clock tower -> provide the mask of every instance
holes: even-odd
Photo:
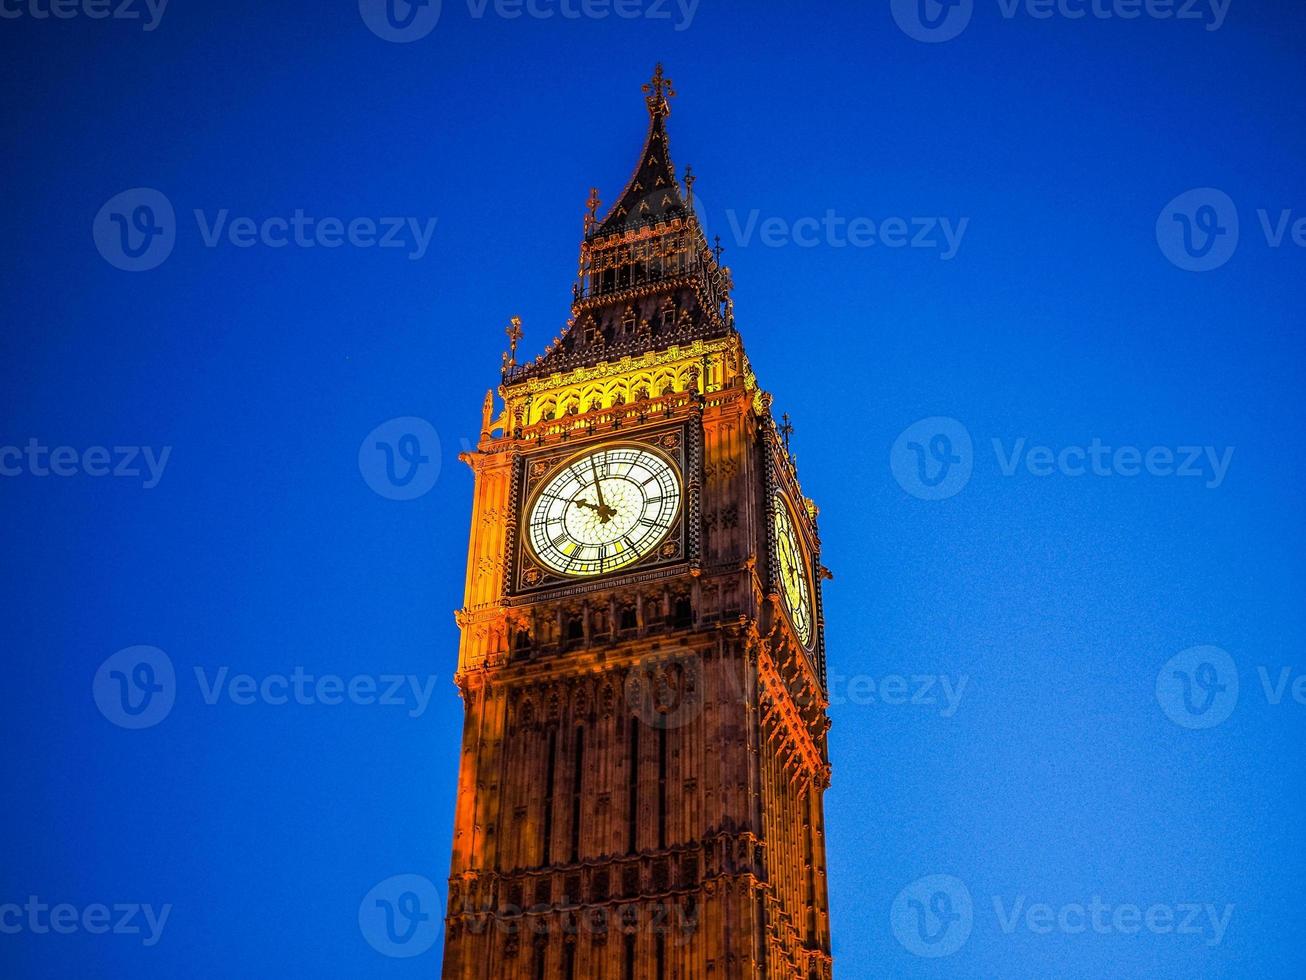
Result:
[[[518,363],[521,323],[513,319],[498,395],[487,394],[479,446],[462,457],[474,471],[475,490],[457,680],[465,706],[443,966],[445,980],[746,980],[831,978],[823,799],[829,780],[821,566],[816,505],[802,494],[788,444],[791,427],[776,424],[736,329],[722,249],[709,247],[694,208],[692,173],[679,182],[667,148],[671,84],[659,68],[645,89],[651,127],[634,173],[615,205],[600,219],[597,193],[591,194],[568,325],[536,359]]]

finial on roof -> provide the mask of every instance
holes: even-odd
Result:
[[[643,90],[647,97],[648,108],[651,116],[656,117],[669,115],[671,110],[669,100],[677,95],[671,80],[665,76],[662,63],[656,65],[654,74],[650,82],[643,85]]]
[[[504,354],[504,370],[517,365],[516,357],[518,344],[523,337],[522,322],[520,316],[513,316],[505,332],[510,342],[510,351]]]
[[[692,165],[687,165],[684,181],[686,189],[687,202],[692,208],[694,197],[693,192],[693,188],[697,178],[694,176]]]
[[[784,446],[787,453],[790,449],[790,440],[794,432],[794,428],[791,422],[790,417],[787,412],[782,414],[782,425],[778,428],[783,438]]]
[[[597,212],[601,204],[599,193],[597,188],[591,188],[589,197],[586,203],[587,212],[584,224],[584,231],[587,236],[598,223]]]

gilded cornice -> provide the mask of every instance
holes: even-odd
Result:
[[[604,380],[689,360],[697,360],[709,355],[733,350],[742,354],[742,345],[737,335],[708,340],[693,340],[686,344],[672,345],[661,351],[648,351],[639,355],[626,355],[616,361],[602,361],[590,367],[579,367],[565,372],[561,371],[500,387],[505,400],[514,400],[526,395],[537,396],[568,386]]]

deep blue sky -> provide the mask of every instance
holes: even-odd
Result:
[[[1004,17],[998,0],[975,0],[973,22],[953,41],[923,44],[897,28],[888,1],[758,5],[702,0],[692,21],[479,17],[451,0],[430,36],[404,45],[378,39],[353,3],[171,3],[153,32],[125,20],[0,19],[1,237],[0,446],[171,446],[163,478],[0,476],[0,547],[6,570],[0,715],[5,795],[0,902],[172,904],[158,945],[127,935],[0,934],[0,973],[16,977],[432,977],[440,949],[407,960],[380,956],[359,933],[359,901],[391,874],[446,875],[461,711],[452,683],[471,499],[471,476],[455,455],[478,428],[482,394],[497,381],[506,318],[522,314],[532,355],[563,325],[588,187],[612,200],[633,167],[646,122],[639,86],[661,58],[680,92],[670,123],[676,162],[694,164],[709,223],[730,251],[739,325],[762,383],[794,418],[802,483],[822,507],[829,662],[836,693],[893,675],[967,679],[958,707],[835,703],[828,850],[838,977],[1296,977],[1306,973],[1301,917],[1304,705],[1266,699],[1257,670],[1305,672],[1301,246],[1269,247],[1256,212],[1306,214],[1305,11],[1299,3],[1234,0],[1219,31],[1188,20]],[[192,210],[242,217],[438,218],[430,249],[205,247]],[[429,708],[206,703],[193,674],[412,674],[436,679]],[[1223,483],[1158,476],[1004,475],[997,456],[1024,445],[1236,448]],[[968,218],[956,257],[914,248],[770,247],[734,234],[754,210],[765,218]],[[1218,945],[1201,935],[1004,931],[995,912],[1024,903],[1235,907]],[[91,224],[110,197],[139,186],[162,191],[178,213],[176,251],[152,272],[121,272],[97,252]],[[138,644],[162,648],[177,671],[176,705],[159,725],[136,732],[111,725],[91,697],[96,670],[114,652]],[[1214,272],[1181,271],[1157,246],[1156,219],[1177,194],[1207,186],[1227,193],[1242,220],[1238,251]],[[906,493],[890,468],[890,447],[909,424],[934,415],[957,419],[974,439],[973,477],[957,495],[933,502]],[[443,444],[431,492],[406,503],[374,494],[359,472],[358,447],[372,428],[401,415],[428,419]],[[950,957],[919,958],[894,937],[889,910],[904,886],[936,873],[960,879],[974,901],[972,934]],[[1236,709],[1209,730],[1176,725],[1156,695],[1157,671],[1182,650],[1207,643],[1227,651],[1242,683]]]

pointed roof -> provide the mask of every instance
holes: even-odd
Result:
[[[592,189],[586,208],[578,277],[572,289],[572,314],[564,328],[535,360],[520,365],[516,358],[519,327],[515,321],[508,334],[513,348],[503,356],[503,379],[506,384],[697,340],[721,336],[733,330],[730,270],[721,264],[720,249],[711,249],[694,208],[693,173],[687,171],[682,191],[669,152],[666,121],[675,92],[659,63],[652,79],[643,88],[650,117],[649,132],[632,178],[606,217],[598,221],[598,192]]]
[[[671,159],[665,121],[671,110],[669,99],[676,95],[671,80],[666,77],[660,62],[651,81],[643,86],[650,115],[650,125],[644,148],[634,174],[606,217],[591,233],[590,237],[598,237],[689,214],[689,207],[682,194]]]

